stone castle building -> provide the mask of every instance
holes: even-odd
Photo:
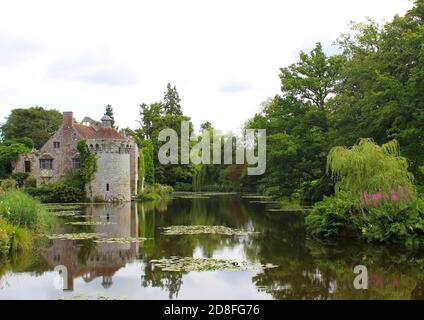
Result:
[[[37,186],[58,181],[68,170],[78,170],[80,166],[80,156],[76,146],[80,139],[84,139],[91,153],[95,153],[97,158],[97,170],[91,184],[91,188],[87,188],[87,195],[90,200],[119,201],[128,201],[137,194],[138,174],[138,148],[136,143],[112,127],[112,119],[105,114],[100,123],[88,117],[84,118],[81,123],[76,122],[73,116],[73,112],[64,112],[62,125],[44,145],[41,149],[20,155],[14,167],[14,172],[25,172],[36,179]]]

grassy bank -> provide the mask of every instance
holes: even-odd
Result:
[[[22,251],[29,250],[32,246],[33,235],[39,233],[43,232],[51,228],[53,224],[53,218],[46,210],[41,203],[22,191],[17,191],[11,190],[9,191],[0,191],[0,257],[4,257]]]
[[[165,199],[170,196],[173,192],[174,191],[172,187],[158,184],[153,184],[155,185],[151,185],[145,186],[144,190],[138,194],[138,200],[141,201],[156,201]]]

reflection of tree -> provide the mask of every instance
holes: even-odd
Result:
[[[182,278],[183,274],[179,272],[165,272],[154,268],[151,263],[145,263],[144,274],[141,278],[141,283],[143,287],[157,287],[168,290],[170,299],[177,298],[180,290],[183,283]]]
[[[267,229],[252,245],[246,247],[246,252],[251,258],[258,257],[262,263],[271,262],[280,266],[279,268],[266,270],[256,275],[252,279],[259,290],[270,294],[277,299],[412,299],[423,298],[422,291],[422,281],[417,279],[423,279],[424,260],[419,252],[407,251],[403,248],[384,248],[380,246],[375,247],[351,241],[337,244],[326,244],[306,239],[302,224],[297,222],[295,217],[283,216],[280,222],[275,221],[266,223]],[[356,290],[353,286],[353,281],[356,276],[353,272],[355,265],[364,265],[368,268],[369,290]],[[255,224],[260,222],[254,219]]]
[[[160,228],[173,225],[221,225],[248,229],[251,224],[248,212],[239,198],[218,196],[207,199],[179,199],[167,204],[167,212],[157,212],[155,207],[139,204],[139,224],[140,236],[145,235],[149,238],[154,238],[150,245],[155,247],[150,249],[148,240],[143,245],[143,249],[140,254],[145,263],[142,279],[142,286],[148,286],[159,287],[168,290],[170,298],[177,297],[182,284],[182,273],[170,272],[164,272],[158,269],[152,270],[152,266],[148,261],[155,259],[168,258],[172,256],[192,257],[197,249],[205,257],[212,257],[215,252],[220,249],[233,247],[247,241],[241,237],[237,237],[217,235],[196,235],[164,236]]]

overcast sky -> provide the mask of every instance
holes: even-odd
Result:
[[[232,0],[224,0],[86,1],[38,1],[0,0],[0,123],[12,109],[37,105],[62,111],[73,111],[79,122],[85,115],[99,120],[107,103],[114,107],[115,119],[120,127],[135,127],[138,116],[138,105],[143,102],[150,103],[160,100],[168,82],[176,85],[182,100],[183,112],[191,117],[196,127],[208,119],[218,129],[235,131],[260,108],[260,103],[279,92],[279,68],[296,61],[299,50],[310,51],[316,42],[321,41],[328,54],[336,50],[330,46],[340,33],[346,31],[349,20],[361,21],[367,16],[380,20],[390,20],[395,13],[404,14],[413,4],[407,0]]]

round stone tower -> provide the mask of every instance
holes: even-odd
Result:
[[[131,164],[130,155],[134,146],[132,142],[126,139],[87,139],[87,145],[90,151],[96,155],[97,159],[97,169],[94,178],[91,182],[91,190],[87,190],[88,195],[92,201],[131,201]]]
[[[87,194],[91,201],[131,201],[131,196],[137,193],[137,187],[138,171],[135,167],[137,166],[138,150],[136,143],[130,139],[119,133],[112,127],[112,119],[105,114],[102,119],[102,123],[101,127],[97,128],[95,135],[91,138],[86,140],[87,147],[89,148],[90,152],[95,154],[97,159],[97,170],[93,179],[87,189]]]

